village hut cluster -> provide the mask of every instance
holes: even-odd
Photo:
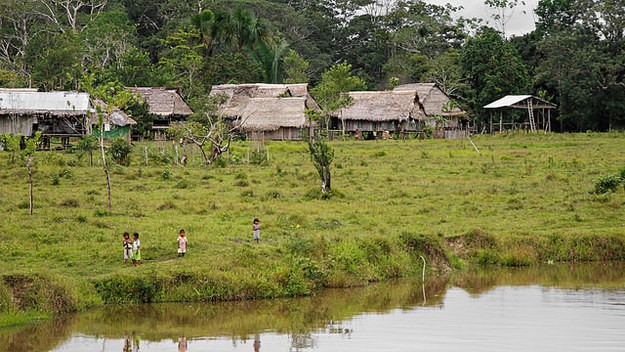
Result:
[[[323,126],[331,136],[337,133],[342,134],[361,135],[367,138],[432,134],[434,138],[458,139],[476,130],[467,115],[435,83],[414,83],[400,85],[391,90],[349,92],[350,104],[336,111],[331,112],[329,122]],[[70,139],[103,133],[105,138],[123,137],[130,140],[137,121],[120,109],[107,107],[103,102],[92,99],[86,92],[40,92],[34,89],[0,89],[0,132],[30,136],[41,130],[44,148],[50,148],[50,140],[54,138],[60,140],[63,147],[67,147]],[[319,106],[309,92],[308,84],[253,84],[224,84],[211,87],[210,96],[222,96],[223,102],[219,108],[218,115],[235,126],[250,140],[301,140],[319,126],[308,118],[307,110],[321,111]],[[519,127],[531,130],[551,131],[551,112],[555,105],[536,97],[526,96],[507,96],[484,107],[493,112],[488,126],[489,132]],[[157,140],[167,139],[167,131],[173,122],[184,122],[193,112],[176,89],[160,87],[129,87],[128,90],[136,94],[144,100],[152,117],[151,138]],[[504,122],[504,112],[507,108],[528,110],[527,122],[516,123],[514,117],[508,122]],[[100,132],[98,110],[103,111],[103,131]],[[493,121],[494,112],[499,112],[499,124]]]

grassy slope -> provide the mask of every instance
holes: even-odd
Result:
[[[279,296],[272,284],[286,285],[292,275],[290,267],[295,256],[324,260],[324,268],[342,266],[344,275],[333,275],[324,285],[345,285],[405,274],[416,261],[396,255],[381,269],[354,259],[362,252],[362,240],[388,246],[401,234],[424,234],[437,238],[461,235],[476,230],[503,239],[510,237],[554,242],[582,236],[624,236],[623,208],[625,201],[623,190],[600,198],[589,193],[597,176],[615,172],[625,164],[625,137],[621,134],[476,136],[474,140],[482,152],[479,156],[468,141],[422,141],[332,142],[336,153],[332,186],[344,196],[329,200],[309,199],[319,183],[303,143],[267,142],[271,160],[268,165],[230,164],[224,168],[200,166],[199,156],[191,150],[191,164],[185,168],[161,165],[141,166],[143,145],[137,148],[131,168],[113,167],[113,214],[107,214],[104,174],[100,167],[87,167],[73,155],[43,153],[36,155],[35,192],[35,215],[28,216],[26,168],[8,164],[9,154],[0,152],[0,253],[0,273],[44,271],[79,278],[98,278],[140,274],[161,275],[202,272],[199,281],[243,283],[227,294],[211,293],[209,297],[254,297],[234,291],[267,290],[262,296]],[[146,264],[138,269],[122,266],[121,232],[140,232]],[[184,227],[190,242],[188,256],[181,260],[175,259],[177,231]],[[262,240],[259,246],[251,242],[252,218],[261,218]],[[251,144],[239,143],[232,149],[231,159],[244,159]],[[554,252],[552,259],[602,259]],[[159,147],[151,145],[155,154],[172,152],[170,143]],[[551,259],[544,253],[526,255],[532,260]],[[162,300],[189,296],[189,292],[169,295]],[[518,251],[532,251],[528,246],[518,245]],[[302,293],[307,290],[294,288],[290,293]]]

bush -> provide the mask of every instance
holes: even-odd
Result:
[[[601,177],[595,181],[593,193],[596,194],[604,194],[609,192],[613,192],[620,186],[622,182],[622,174],[620,175],[605,175]]]
[[[120,165],[125,166],[130,166],[131,161],[130,156],[132,149],[130,144],[127,139],[120,137],[113,139],[110,148],[110,153],[113,160]]]

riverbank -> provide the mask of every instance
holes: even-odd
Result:
[[[318,194],[319,182],[303,143],[268,142],[260,157],[248,141],[235,144],[225,164],[202,167],[198,152],[188,148],[190,162],[186,169],[172,164],[174,150],[171,144],[136,145],[131,167],[112,166],[113,212],[106,211],[106,192],[103,169],[74,154],[51,152],[35,155],[34,215],[28,215],[26,169],[18,163],[11,165],[9,153],[0,153],[0,210],[5,217],[0,224],[0,273],[0,313],[3,317],[20,316],[22,311],[56,314],[117,302],[203,301],[269,298],[306,295],[325,287],[347,287],[421,273],[424,256],[429,274],[457,269],[476,263],[512,266],[564,261],[625,260],[625,236],[622,218],[625,195],[622,188],[604,195],[591,194],[597,179],[616,172],[625,165],[625,134],[610,134],[475,136],[480,155],[467,141],[332,141],[336,155],[333,171],[334,198],[321,200]],[[141,233],[144,264],[136,268],[122,264],[121,235],[124,231]],[[176,236],[182,227],[190,238],[187,257],[176,258]],[[261,244],[252,243],[252,218],[261,218]],[[144,165],[144,146],[149,148],[149,166]]]

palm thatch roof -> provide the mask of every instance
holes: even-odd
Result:
[[[387,121],[404,121],[410,118],[419,119],[423,117],[416,104],[417,98],[416,92],[410,91],[359,91],[355,92],[349,92],[349,96],[352,100],[351,104],[337,112],[340,119],[347,120]]]
[[[242,123],[240,128],[245,131],[274,131],[280,128],[303,128],[309,125],[305,112],[306,108],[306,97],[287,97],[283,98],[267,97],[250,99],[238,115],[237,115]]]
[[[396,86],[393,91],[401,92],[408,91],[414,92],[418,95],[419,103],[425,115],[429,117],[434,116],[454,117],[461,116],[465,116],[466,112],[455,106],[449,96],[448,96],[434,83],[413,83]]]
[[[81,92],[60,91],[56,92],[40,92],[27,89],[5,89],[0,92],[0,115],[31,115],[44,114],[52,116],[81,116],[86,115],[92,111],[89,94]]]
[[[176,89],[161,87],[127,87],[126,89],[141,96],[148,103],[149,113],[159,116],[188,116],[194,113],[193,112],[180,95]]]
[[[243,112],[252,99],[261,98],[306,97],[306,104],[304,109],[319,109],[319,107],[312,97],[308,92],[308,83],[296,84],[274,84],[254,83],[252,84],[230,84],[216,85],[212,87],[210,94],[212,96],[220,94],[225,94],[228,98],[221,108],[220,112],[223,116],[231,118],[241,117]]]

